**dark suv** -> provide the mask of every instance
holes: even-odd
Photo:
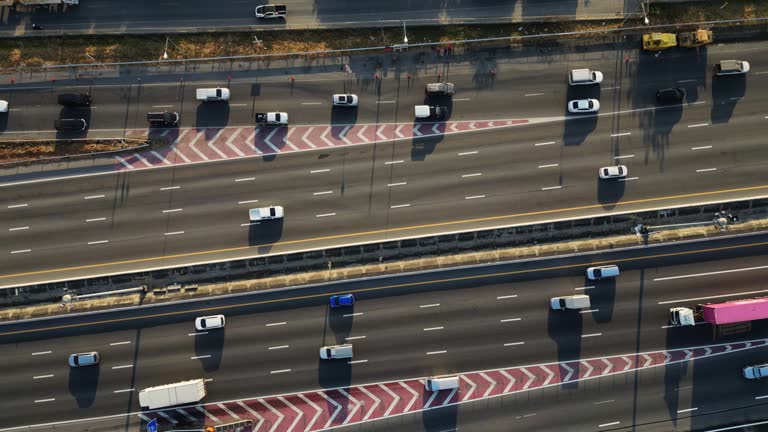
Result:
[[[62,105],[71,106],[90,106],[92,101],[90,94],[86,93],[67,93],[58,95],[58,104]]]
[[[75,119],[59,119],[55,120],[54,124],[54,128],[59,131],[83,131],[87,129],[87,124],[85,120],[81,118],[77,118]]]
[[[656,98],[658,103],[681,103],[684,99],[686,94],[684,89],[680,88],[669,88],[667,89],[661,89],[657,90],[656,94]]]
[[[177,112],[172,112],[167,111],[163,112],[151,112],[147,114],[147,120],[150,125],[169,126],[174,126],[178,125],[179,120],[179,116]]]

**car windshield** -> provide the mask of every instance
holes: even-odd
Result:
[[[594,272],[595,277],[599,277],[598,278],[602,276],[601,269],[597,268],[599,269],[595,269]]]
[[[272,207],[273,208],[269,208],[269,212],[270,216],[276,216],[276,208]]]

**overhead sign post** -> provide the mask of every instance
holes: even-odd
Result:
[[[147,425],[147,432],[157,432],[157,422],[156,418],[151,420],[150,421]]]

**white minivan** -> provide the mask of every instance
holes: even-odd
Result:
[[[342,344],[344,345],[326,346],[320,348],[319,353],[321,359],[336,359],[353,358],[353,348],[352,344]]]
[[[614,265],[604,265],[602,266],[589,267],[586,272],[587,278],[591,280],[599,280],[599,279],[616,277],[620,274],[618,266]]]
[[[565,296],[551,298],[550,303],[552,310],[581,309],[585,309],[590,307],[590,296],[583,294],[579,294],[575,295]]]
[[[430,377],[425,380],[425,387],[427,391],[437,391],[449,389],[455,389],[459,387],[459,376],[442,376],[438,377]]]

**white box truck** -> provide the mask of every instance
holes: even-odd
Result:
[[[192,380],[146,388],[139,392],[139,403],[144,408],[155,409],[184,404],[198,402],[206,396],[205,380],[201,378]]]

